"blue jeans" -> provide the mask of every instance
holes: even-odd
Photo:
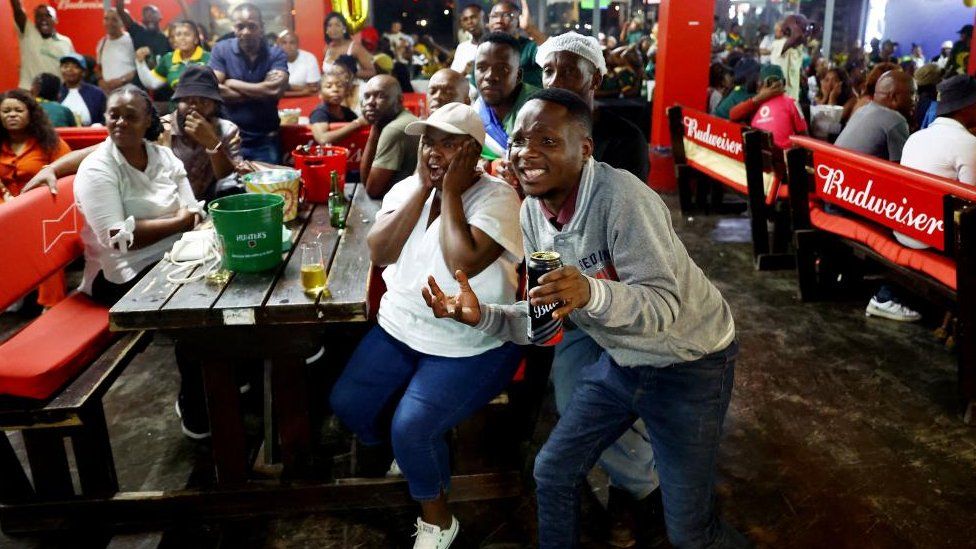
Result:
[[[415,351],[376,325],[361,341],[332,391],[330,401],[335,414],[365,445],[380,444],[389,433],[396,460],[408,483],[411,496],[418,501],[432,500],[448,490],[451,476],[446,435],[449,430],[489,402],[509,385],[523,355],[518,346],[509,343],[475,356],[454,358],[428,355]],[[395,406],[391,424],[386,413]]]
[[[625,491],[638,500],[645,498],[659,486],[658,476],[654,465],[654,457],[646,427],[641,419],[639,419],[629,428],[600,455],[598,462],[609,477],[612,485]],[[582,330],[577,328],[565,331],[563,341],[556,346],[551,373],[557,410],[560,415],[564,414],[569,403],[583,367],[597,361],[604,350]]]
[[[280,151],[278,135],[275,134],[260,136],[248,136],[242,140],[241,149],[241,156],[246,160],[265,162],[272,164],[276,164],[280,163]]]
[[[719,521],[714,506],[714,483],[716,455],[731,394],[738,344],[734,342],[725,349],[694,361],[663,367],[620,367],[604,350],[597,361],[584,367],[569,405],[536,458],[534,475],[537,485],[540,547],[563,549],[577,547],[579,542],[579,487],[602,452],[632,426],[637,417],[644,420],[654,450],[660,479],[668,536],[675,547],[743,547],[749,544],[741,535]]]

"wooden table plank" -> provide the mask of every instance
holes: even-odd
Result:
[[[296,247],[296,252],[289,260],[285,268],[264,308],[264,322],[329,322],[326,311],[316,305],[319,299],[308,297],[305,293],[300,281],[301,255],[299,248],[302,243],[317,241],[321,243],[323,256],[327,272],[331,270],[337,250],[343,237],[330,223],[330,213],[327,207],[319,205]],[[356,210],[353,206],[356,193],[365,194],[359,185],[347,185],[346,190],[347,197],[350,201],[349,216]]]
[[[328,279],[332,298],[319,301],[319,306],[330,321],[364,321],[367,317],[367,296],[371,266],[366,238],[383,201],[371,199],[366,192],[357,192],[353,199],[344,233],[331,266]]]
[[[221,324],[210,312],[213,305],[236,275],[232,273],[227,282],[217,284],[211,283],[203,279],[181,285],[165,305],[161,308],[160,316],[166,319],[166,323],[171,326],[184,323],[184,316],[187,323],[191,322],[197,325],[204,325]]]
[[[158,312],[166,303],[179,286],[166,280],[166,275],[174,270],[175,266],[167,262],[160,262],[135,285],[125,296],[110,309],[110,325],[112,330],[131,330],[157,327],[160,317]]]

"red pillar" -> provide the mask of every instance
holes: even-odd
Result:
[[[968,61],[968,73],[971,75],[976,75],[976,33],[974,31],[970,47],[970,53]]]
[[[651,185],[658,190],[670,190],[674,188],[674,174],[670,162],[670,154],[661,150],[671,145],[666,110],[677,103],[694,108],[704,110],[707,98],[708,72],[711,56],[711,38],[715,5],[715,0],[662,0],[659,13],[658,46],[656,64],[656,86],[654,91],[651,136],[652,158]]]

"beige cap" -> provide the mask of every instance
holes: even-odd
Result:
[[[459,135],[468,135],[474,138],[480,145],[484,145],[486,133],[480,116],[476,110],[470,106],[461,103],[453,102],[440,107],[425,120],[412,122],[405,127],[405,134],[416,136],[421,135],[426,127],[432,127],[448,133]]]

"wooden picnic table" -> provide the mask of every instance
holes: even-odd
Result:
[[[297,219],[289,224],[294,244],[277,270],[255,274],[236,274],[224,284],[215,286],[202,281],[178,285],[167,282],[166,276],[174,267],[163,261],[152,269],[110,311],[111,328],[116,331],[161,330],[172,333],[186,350],[201,362],[211,424],[213,456],[217,482],[215,486],[162,491],[138,491],[0,507],[4,530],[13,533],[116,527],[141,528],[207,520],[236,519],[258,516],[414,505],[403,478],[362,479],[342,477],[324,481],[302,475],[311,444],[308,396],[305,380],[306,358],[320,349],[324,324],[367,321],[367,290],[371,268],[365,238],[381,203],[368,198],[362,185],[346,184],[351,203],[343,233],[331,228],[326,205],[303,205]],[[233,374],[238,364],[253,363],[255,358],[265,359],[265,460],[276,439],[280,445],[281,479],[252,477],[242,422],[239,388]],[[455,502],[516,498],[524,487],[519,469],[480,471],[480,462],[459,457],[459,461],[472,461],[473,471],[452,476],[451,501]],[[318,239],[322,243],[331,297],[326,299],[308,299],[300,285],[300,244]],[[511,412],[519,438],[533,432],[540,394],[547,384],[548,368],[535,368],[512,396],[526,394],[517,400],[533,403],[531,413],[521,408]],[[501,449],[482,450],[483,458]],[[512,425],[504,429],[506,439],[511,438]]]
[[[347,185],[346,190],[350,203],[344,231],[331,227],[327,204],[303,204],[298,217],[288,224],[293,245],[278,268],[260,273],[234,273],[225,284],[212,284],[203,279],[180,285],[167,282],[167,275],[175,268],[170,262],[160,262],[135,285],[110,311],[110,324],[113,331],[142,330],[164,330],[173,334],[190,357],[201,362],[208,410],[211,422],[213,455],[218,485],[231,485],[246,482],[250,468],[235,373],[239,364],[266,360],[265,459],[275,459],[275,441],[279,441],[283,475],[298,472],[307,459],[311,442],[305,360],[322,348],[321,328],[324,323],[367,321],[367,291],[371,267],[365,238],[381,202],[370,199],[361,185]],[[322,245],[331,297],[312,298],[306,295],[300,282],[300,244],[317,241]]]

